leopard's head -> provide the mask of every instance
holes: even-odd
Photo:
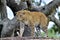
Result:
[[[16,15],[18,20],[21,21],[26,20],[27,17],[26,16],[28,15],[28,11],[26,10],[22,10],[15,13],[18,13]]]

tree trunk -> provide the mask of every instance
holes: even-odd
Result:
[[[17,26],[20,26],[18,25],[19,23],[16,18],[17,17],[13,18],[14,19],[10,20],[7,18],[6,18],[1,22],[3,22],[3,26],[4,26],[1,32],[1,37],[10,37],[12,34],[14,30]]]
[[[0,36],[1,38],[1,33],[3,25],[1,21],[5,18],[7,17],[6,5],[6,0],[0,0]]]
[[[6,0],[0,0],[0,21],[7,17],[6,5]]]

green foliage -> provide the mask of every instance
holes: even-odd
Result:
[[[60,35],[56,33],[56,35],[53,29],[49,29],[48,32],[48,37],[51,38],[60,38]],[[43,38],[45,35],[45,33],[43,32],[41,34]]]
[[[57,27],[55,24],[52,28],[54,31],[56,35],[57,32],[60,33],[60,27]]]
[[[36,34],[36,38],[37,37],[40,35],[39,32],[34,33]]]
[[[54,30],[52,28],[52,33],[51,30],[48,30],[48,37],[50,38],[52,38],[56,37]]]
[[[48,29],[48,37],[51,38],[60,38],[60,28],[59,28],[55,25],[50,29]],[[43,37],[45,36],[45,33],[43,32],[42,31],[40,35]],[[36,35],[38,36],[38,32]]]
[[[56,33],[54,29],[49,29],[48,31],[48,35],[50,39],[51,37],[54,38],[59,38],[60,36],[58,32],[58,30]]]

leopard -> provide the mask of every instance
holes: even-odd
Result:
[[[34,28],[37,26],[41,28],[39,29],[42,29],[47,35],[47,31],[48,21],[49,21],[45,14],[41,12],[32,11],[34,12],[32,12],[28,10],[21,10],[17,12],[16,11],[17,20],[22,22],[26,25],[29,25],[27,26],[31,28],[31,36],[34,37],[34,30],[35,32]],[[23,29],[23,31],[24,31],[24,30]]]

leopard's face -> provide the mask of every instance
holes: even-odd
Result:
[[[26,18],[26,13],[21,11],[19,11],[19,13],[18,11],[16,15],[18,20],[21,21],[25,20]]]

